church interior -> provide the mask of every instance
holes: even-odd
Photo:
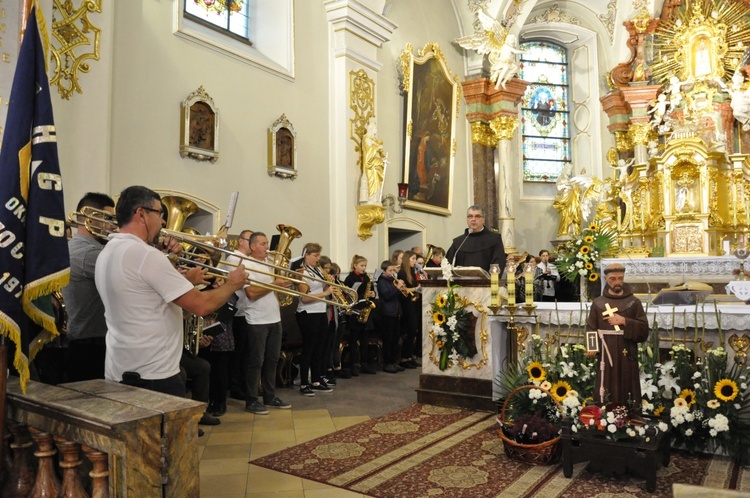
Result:
[[[571,331],[581,300],[600,294],[606,266],[621,261],[638,296],[650,304],[659,291],[672,307],[668,291],[697,289],[732,308],[723,314],[706,304],[701,340],[696,306],[680,313],[664,307],[653,330],[671,332],[689,330],[683,343],[698,354],[726,339],[731,361],[748,357],[750,316],[742,307],[750,298],[750,285],[731,273],[744,263],[750,238],[750,0],[127,0],[38,0],[50,31],[49,75],[66,214],[86,192],[103,192],[115,197],[129,185],[142,185],[191,205],[172,226],[214,235],[225,224],[234,243],[242,229],[277,235],[277,225],[293,226],[301,235],[290,247],[295,257],[305,242],[317,242],[346,275],[354,254],[366,257],[370,273],[396,250],[448,246],[466,230],[466,209],[477,204],[486,211],[485,226],[501,234],[506,253],[536,255],[547,249],[565,265],[564,253],[590,235],[611,234],[606,250],[587,273],[573,263],[563,268],[579,275],[569,307],[525,302],[537,311],[514,311],[485,326],[499,334],[524,328],[524,339],[556,327]],[[417,403],[416,389],[427,389],[418,374],[447,375],[432,364],[389,383],[386,374],[340,382],[333,401],[287,395],[294,408],[265,417],[244,413],[240,401],[231,401],[223,423],[198,440],[200,495],[220,498],[371,496],[247,464],[252,460]],[[0,125],[5,123],[26,0],[0,0],[1,46]],[[482,366],[461,375],[483,384],[476,389],[490,389],[505,357],[525,351],[521,340],[488,340]],[[429,319],[424,317],[422,362],[434,361]],[[640,496],[642,480],[625,480],[620,492]],[[750,494],[750,478],[732,477],[733,488]],[[483,496],[534,496],[533,486],[520,494],[500,490]]]

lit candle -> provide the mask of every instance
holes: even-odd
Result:
[[[508,305],[515,305],[515,272],[516,266],[511,260],[506,267],[507,286],[508,296]]]
[[[525,286],[525,305],[533,305],[533,265],[530,263],[526,263],[524,268]]]
[[[490,265],[491,285],[491,299],[490,306],[496,307],[499,306],[499,274],[500,272],[498,263]]]

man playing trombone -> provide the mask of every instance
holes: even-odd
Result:
[[[289,409],[291,405],[283,401],[275,395],[275,385],[277,366],[281,354],[282,332],[280,306],[274,291],[265,286],[251,284],[244,287],[248,301],[245,306],[245,318],[248,325],[248,338],[244,354],[246,403],[245,410],[258,415],[265,415],[269,413],[267,407],[282,409]],[[277,287],[289,288],[291,284],[289,279],[274,277],[267,274],[268,266],[261,263],[266,259],[269,247],[269,240],[263,232],[254,232],[249,236],[250,259],[243,259],[248,271],[248,275],[254,282],[270,284]],[[263,384],[263,403],[258,398],[258,389],[259,381]]]
[[[205,316],[222,306],[234,292],[242,288],[245,283],[245,268],[241,266],[227,274],[225,285],[203,292],[197,290],[188,278],[200,277],[205,271],[198,268],[191,269],[185,277],[179,273],[161,251],[154,247],[158,243],[163,226],[161,196],[146,187],[132,186],[123,190],[117,203],[116,212],[120,232],[110,234],[109,241],[98,258],[95,270],[96,286],[104,304],[107,327],[106,345],[105,378],[176,396],[185,396],[185,385],[180,373],[179,365],[183,347],[183,309],[200,316]],[[163,243],[165,250],[175,255],[183,250],[175,239],[166,236]]]

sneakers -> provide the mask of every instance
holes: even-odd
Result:
[[[336,386],[337,384],[336,380],[334,377],[326,375],[322,379],[325,383],[326,384],[330,386]]]
[[[399,364],[397,363],[392,364],[395,366],[399,373],[405,370],[405,368]]]
[[[315,383],[309,387],[315,392],[328,393],[332,393],[333,389],[330,387],[324,382],[319,382],[321,383]]]
[[[201,425],[208,425],[213,426],[218,425],[222,422],[221,421],[220,419],[206,412],[199,421],[198,423]]]
[[[255,399],[254,401],[246,403],[245,411],[259,415],[269,415],[269,410],[265,406]]]
[[[290,409],[292,405],[283,401],[279,398],[275,397],[271,400],[263,403],[267,407],[271,407],[279,409]]]
[[[315,394],[310,385],[304,385],[300,387],[300,394],[304,396],[310,397],[314,397],[316,395]]]
[[[386,364],[384,368],[383,369],[384,372],[390,373],[394,373],[394,374],[399,372],[399,370],[396,364]]]

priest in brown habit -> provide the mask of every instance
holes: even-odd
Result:
[[[625,268],[619,262],[607,266],[604,272],[606,284],[603,295],[594,299],[591,307],[587,325],[589,331],[597,331],[599,340],[599,364],[595,387],[594,398],[597,403],[624,403],[632,407],[634,412],[641,412],[641,395],[638,360],[637,343],[647,341],[649,332],[648,319],[639,299],[634,296],[629,285],[624,283]],[[590,352],[591,356],[597,352]]]

